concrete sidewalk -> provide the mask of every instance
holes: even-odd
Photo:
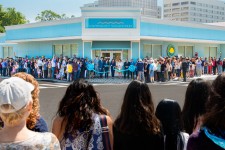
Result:
[[[131,82],[133,80],[131,79],[127,79],[116,77],[113,78],[109,77],[108,79],[104,78],[99,78],[85,79],[89,82],[95,84],[126,84]],[[200,77],[187,78],[187,82],[189,82],[193,80],[193,79],[202,78],[206,80],[213,80],[218,76],[216,75],[203,75]],[[69,83],[65,80],[67,79],[62,80],[54,79],[37,79],[35,80],[44,82],[61,83]],[[176,78],[173,80],[167,81],[170,82],[181,82],[184,80],[182,79],[181,79],[178,81],[178,78]],[[8,77],[0,77],[1,79],[10,78]]]
[[[113,78],[109,77],[108,79],[104,78],[98,78],[86,79],[88,82],[96,84],[105,84],[103,83],[110,84],[126,84],[131,82],[133,80],[131,79],[127,79],[116,77]],[[199,77],[187,78],[187,82],[189,82],[193,80],[194,79],[201,78],[207,80],[213,80],[218,76],[216,75],[203,75]],[[68,81],[64,80],[50,79],[37,79],[38,81],[55,82],[60,82],[64,83]],[[184,80],[182,79],[181,79],[178,81],[178,78],[173,79],[175,80],[171,80],[167,82],[182,82]]]

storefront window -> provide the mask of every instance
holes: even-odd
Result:
[[[209,47],[204,47],[204,57],[207,57],[208,59],[209,55]]]
[[[152,57],[152,45],[144,44],[144,48],[143,55],[145,57]]]
[[[204,50],[204,57],[208,57],[206,58],[211,57],[217,57],[217,47],[205,47]]]
[[[193,56],[193,46],[178,46],[178,57],[182,56],[183,57],[187,57],[192,58]]]
[[[54,55],[59,57],[62,53],[62,45],[55,45],[53,46],[54,50]]]
[[[212,47],[208,48],[210,49],[210,57],[216,57],[217,59],[217,47]]]
[[[59,57],[62,53],[64,57],[65,56],[66,56],[70,58],[74,56],[73,55],[79,56],[78,55],[78,45],[76,44],[65,44],[63,45],[54,45],[53,47],[53,51],[54,55]]]
[[[122,54],[123,58],[123,60],[124,62],[127,58],[128,60],[128,50],[123,50],[123,56]]]
[[[185,57],[185,46],[178,46],[178,57],[183,56],[181,57]]]
[[[76,44],[71,44],[71,49],[72,57],[74,55],[78,56],[78,45]]]
[[[185,57],[187,57],[192,58],[193,56],[193,46],[186,46],[186,53]]]
[[[14,57],[13,56],[13,47],[3,47],[3,58],[9,57],[10,58]]]
[[[67,45],[63,45],[63,56],[71,57],[71,53],[70,46],[68,43]]]
[[[155,58],[153,59],[158,58],[162,56],[162,45],[153,45],[153,58]]]
[[[101,54],[101,50],[92,50],[92,59],[93,59],[97,56],[99,56],[100,58]]]

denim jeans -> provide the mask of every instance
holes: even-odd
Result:
[[[54,78],[55,72],[55,67],[50,68],[52,69],[52,76],[50,77]]]

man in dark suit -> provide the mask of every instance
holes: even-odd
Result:
[[[102,56],[98,63],[98,68],[99,66],[98,70],[99,69],[100,78],[104,77],[103,76],[103,58]]]
[[[128,62],[127,58],[126,61],[124,63],[124,71],[125,69],[124,74],[124,79],[126,79],[126,75],[129,80],[129,70],[126,70],[129,68],[130,64],[130,62]]]
[[[183,82],[186,82],[186,74],[188,66],[188,63],[187,63],[185,58],[183,58],[182,65],[181,64],[183,75]]]

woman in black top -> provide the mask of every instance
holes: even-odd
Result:
[[[224,57],[222,68],[223,72],[225,72],[225,59]]]
[[[129,85],[125,93],[122,106],[121,111],[119,115],[115,121],[113,128],[114,140],[114,150],[148,150],[152,149],[157,150],[164,150],[164,142],[163,135],[161,131],[160,122],[154,114],[154,105],[152,99],[151,93],[147,84],[136,80],[133,80]]]

